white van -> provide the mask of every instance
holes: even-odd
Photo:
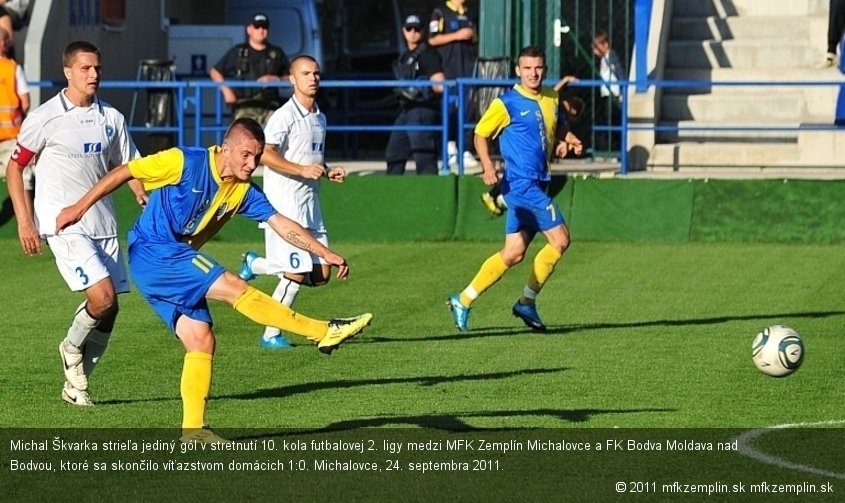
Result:
[[[302,54],[312,55],[320,64],[325,78],[391,78],[391,63],[401,52],[403,45],[401,30],[401,16],[397,0],[227,0],[225,12],[221,14],[221,24],[200,25],[192,24],[176,24],[169,26],[169,56],[175,60],[178,76],[206,77],[208,71],[231,46],[245,41],[245,26],[256,12],[264,13],[270,19],[270,42],[283,48],[289,58]]]

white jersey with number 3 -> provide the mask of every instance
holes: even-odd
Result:
[[[33,153],[38,156],[34,171],[36,180],[34,207],[39,233],[45,236],[55,235],[56,216],[62,209],[75,203],[110,170],[139,156],[129,134],[123,115],[109,104],[95,97],[92,106],[85,108],[75,106],[66,98],[65,89],[29,114],[23,122],[13,158],[23,166],[29,163]],[[114,206],[110,196],[98,202],[87,211],[80,222],[67,228],[63,233],[79,233],[94,238],[116,237],[117,233]]]
[[[301,165],[324,164],[324,144],[326,132],[326,117],[317,109],[314,113],[308,110],[293,97],[272,114],[264,130],[267,144],[276,146],[277,153],[289,161]],[[319,202],[319,181],[292,175],[280,174],[264,168],[264,190],[273,207],[281,214],[297,222],[305,228],[318,232],[326,232]]]

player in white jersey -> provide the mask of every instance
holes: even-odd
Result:
[[[264,168],[264,191],[276,211],[298,223],[325,246],[329,245],[319,200],[319,179],[324,176],[333,181],[343,183],[347,172],[341,167],[328,168],[324,161],[324,148],[326,132],[326,119],[315,102],[320,80],[320,68],[315,59],[309,56],[300,56],[292,60],[289,79],[293,87],[293,97],[271,115],[265,128],[266,143],[262,157]],[[257,274],[278,276],[280,280],[271,297],[289,307],[292,305],[302,285],[319,286],[328,283],[332,268],[323,260],[286,242],[270,229],[265,229],[265,258],[251,251],[245,252],[239,276],[248,281]],[[260,342],[261,347],[272,349],[286,348],[291,346],[276,327],[266,327]]]
[[[117,294],[129,290],[126,270],[119,247],[114,207],[110,197],[100,201],[76,224],[56,233],[56,217],[63,208],[73,204],[110,170],[138,156],[122,114],[97,97],[101,74],[99,48],[87,42],[77,41],[67,45],[63,55],[63,68],[68,86],[29,114],[24,121],[7,172],[8,186],[18,224],[18,233],[23,250],[27,255],[40,254],[42,250],[41,239],[45,239],[53,253],[60,273],[72,291],[85,291],[86,299],[77,309],[67,334],[59,346],[66,381],[62,390],[62,398],[70,404],[91,405],[88,389],[88,380],[108,344],[118,309]],[[22,172],[38,156],[34,206],[35,219],[26,211],[29,196],[24,192]],[[147,201],[143,186],[138,183],[131,187],[141,205]]]

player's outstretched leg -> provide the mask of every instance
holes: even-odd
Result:
[[[275,327],[307,338],[317,344],[320,351],[325,354],[329,354],[345,340],[358,334],[372,321],[373,315],[368,313],[351,318],[336,318],[330,321],[322,321],[313,319],[296,312],[276,301],[266,294],[250,286],[237,298],[233,304],[234,309],[243,314],[253,321],[262,325]]]
[[[371,313],[367,313],[351,318],[335,318],[329,321],[327,333],[318,344],[319,351],[325,354],[330,354],[345,340],[353,337],[359,333],[372,322],[373,316]]]

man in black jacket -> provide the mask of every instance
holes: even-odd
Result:
[[[269,19],[265,14],[256,13],[246,26],[246,41],[231,48],[209,72],[211,79],[216,82],[228,80],[256,81],[260,83],[278,82],[287,77],[290,65],[288,58],[282,48],[269,43]],[[267,87],[251,88],[239,87],[233,88],[223,85],[220,89],[226,104],[232,106],[233,120],[243,117],[253,118],[263,126],[269,117],[282,103],[278,87]]]
[[[398,80],[424,80],[433,82],[430,86],[402,86],[396,89],[400,104],[400,112],[394,124],[398,126],[433,126],[438,123],[439,97],[443,89],[442,85],[434,83],[445,79],[440,56],[437,51],[422,41],[422,21],[418,15],[409,15],[403,24],[403,33],[406,43],[406,50],[395,64],[394,71]],[[406,161],[410,157],[415,161],[417,174],[437,175],[437,131],[403,131],[395,130],[391,134],[386,151],[387,174],[404,174]]]

